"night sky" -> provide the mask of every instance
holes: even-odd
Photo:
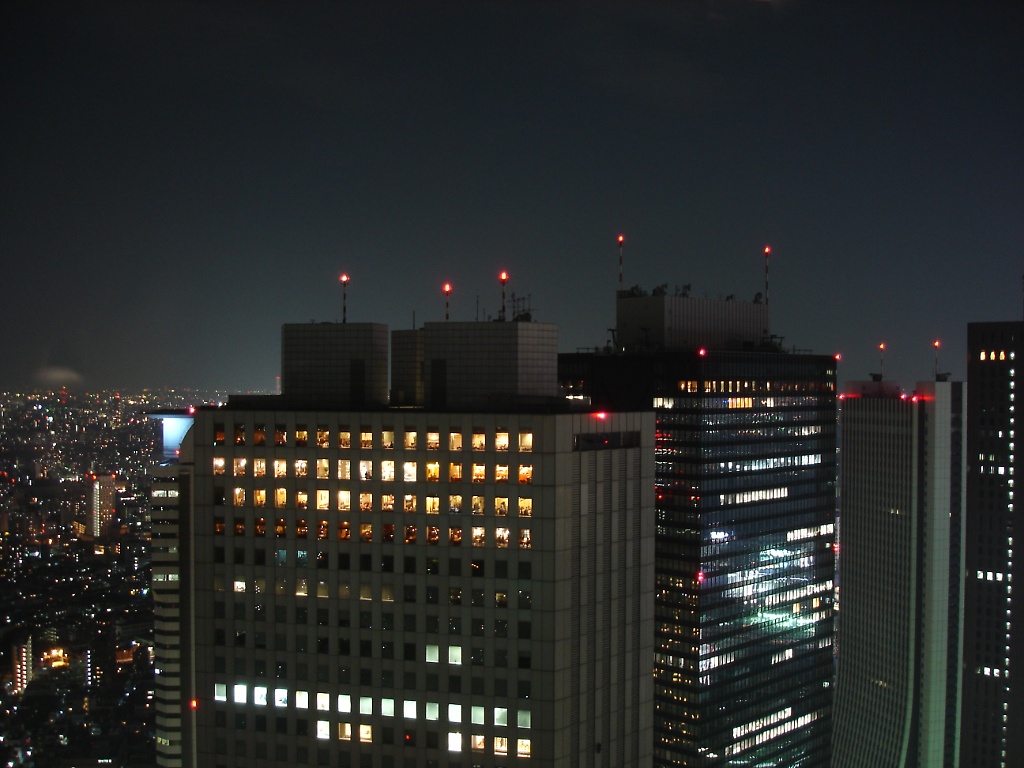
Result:
[[[620,232],[625,234],[625,285],[692,285],[692,295],[751,297],[763,288],[763,246],[770,242],[772,327],[791,346],[842,356],[841,380],[879,370],[877,343],[886,341],[886,376],[910,382],[933,373],[933,339],[942,339],[941,368],[964,376],[966,322],[1021,318],[1024,246],[1024,4],[1015,2],[551,2],[8,2],[0,4],[0,334],[0,390],[65,383],[93,389],[156,386],[272,390],[278,370],[280,324],[341,319],[340,273],[349,272],[348,319],[406,328],[444,318],[443,281],[451,280],[453,320],[493,317],[500,309],[499,269],[510,271],[509,292],[528,299],[535,320],[557,323],[562,351],[604,345],[613,321]]]

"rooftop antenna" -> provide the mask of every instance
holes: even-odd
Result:
[[[617,239],[619,248],[619,264],[618,287],[620,293],[623,291],[623,257],[624,235],[620,234]]]
[[[443,290],[445,297],[445,321],[447,322],[449,319],[449,297],[452,290],[452,286],[449,282],[445,282],[443,286]]]
[[[880,380],[884,379],[884,354],[886,346],[884,342],[880,342],[878,347],[880,354]]]
[[[502,290],[501,309],[499,319],[503,321],[506,319],[506,299],[505,286],[508,279],[508,273],[504,270],[499,273],[499,280],[501,284]]]
[[[939,379],[939,357],[940,341],[936,339],[933,343],[934,353],[934,368],[935,380],[938,381]]]
[[[343,288],[343,312],[342,323],[347,323],[347,286],[350,280],[348,273],[343,273],[339,278]]]
[[[769,327],[767,332],[770,332],[770,317],[769,294],[769,263],[771,252],[771,246],[767,244],[763,247],[764,261],[764,281],[765,285],[764,294],[764,300],[766,312],[766,323]]]

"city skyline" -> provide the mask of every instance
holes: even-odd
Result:
[[[404,328],[444,318],[443,282],[452,282],[451,319],[494,318],[500,310],[499,270],[509,270],[508,294],[528,298],[535,318],[558,325],[562,351],[603,345],[613,322],[620,233],[625,235],[624,286],[692,285],[692,295],[749,300],[764,287],[762,247],[770,243],[772,330],[791,346],[842,356],[841,382],[879,370],[878,342],[886,342],[885,378],[909,380],[932,364],[932,340],[941,338],[940,368],[965,377],[967,322],[1019,316],[1021,308],[1020,211],[1024,206],[1024,16],[1013,4],[818,4],[736,0],[672,5],[447,3],[204,5],[10,3],[1,10],[7,109],[0,121],[6,296],[0,314],[7,335],[0,389],[31,388],[48,367],[71,371],[62,383],[94,388],[162,385],[269,391],[274,388],[281,323],[341,319],[341,272],[349,273],[348,318]]]

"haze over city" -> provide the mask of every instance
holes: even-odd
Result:
[[[692,294],[750,300],[764,285],[762,248],[771,243],[771,327],[790,346],[843,355],[840,380],[878,370],[878,342],[886,341],[885,375],[910,382],[931,374],[934,338],[942,339],[941,368],[965,376],[966,322],[1020,316],[1024,231],[1024,11],[1015,3],[735,2],[611,3],[5,3],[0,13],[5,106],[0,121],[0,231],[5,253],[0,325],[6,330],[0,388],[184,386],[271,390],[278,370],[281,323],[341,319],[340,273],[349,273],[348,318],[405,328],[443,317],[442,283],[452,281],[452,319],[486,318],[499,312],[498,270],[510,271],[509,291],[528,299],[535,319],[558,323],[562,351],[607,343],[618,276],[617,235],[625,234],[624,286],[692,286]]]

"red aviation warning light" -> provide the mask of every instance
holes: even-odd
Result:
[[[617,239],[617,240],[620,245],[624,243],[624,235],[620,234]]]
[[[197,710],[198,708],[198,700],[194,698],[190,700],[190,706],[192,710]]]
[[[505,271],[501,271],[499,275],[499,279],[502,284],[506,283],[508,279],[508,273]]]
[[[770,245],[765,245],[763,251],[763,252],[766,256],[771,254],[771,250],[772,250]]]
[[[446,295],[451,293],[452,289],[452,287],[450,283],[445,283],[443,286],[443,290]]]
[[[706,348],[701,347],[698,351],[699,356],[703,357],[706,356],[707,352]]]

